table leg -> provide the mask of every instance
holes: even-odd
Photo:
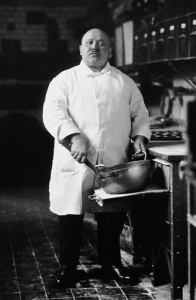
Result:
[[[183,197],[183,193],[185,196],[185,185],[183,186],[182,182],[179,177],[178,170],[178,163],[173,163],[171,169],[170,169],[172,173],[170,177],[171,179],[171,196],[170,200],[171,218],[171,299],[183,299],[183,285],[185,284],[186,270],[185,256],[186,248],[183,246],[186,245],[185,239],[186,229],[186,223],[185,219],[186,215],[185,207],[186,207],[183,201],[186,202],[186,197]]]

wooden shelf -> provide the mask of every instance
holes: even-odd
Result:
[[[101,189],[97,189],[93,192],[95,193],[89,197],[90,204],[90,208],[91,212],[112,212],[129,211],[131,208],[133,199],[134,200],[142,197],[144,198],[150,196],[151,198],[154,196],[160,195],[169,197],[168,196],[170,192],[167,188],[164,189],[152,184],[149,184],[144,190],[136,192],[120,194],[109,194],[105,192]],[[159,197],[156,198],[159,199]]]
[[[162,194],[169,193],[169,190],[165,188],[166,189],[161,188],[158,186],[151,184],[149,184],[144,190],[135,192],[119,194],[110,194],[106,193],[103,189],[96,189],[95,191],[95,195],[97,195],[100,199],[105,200],[117,199],[121,198],[132,197],[143,195],[144,196],[150,194],[160,193]]]

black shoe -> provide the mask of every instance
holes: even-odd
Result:
[[[121,265],[113,266],[115,265],[103,265],[102,268],[102,278],[107,281],[113,279],[121,280],[125,280],[127,281],[131,280],[131,277],[129,269]]]
[[[76,268],[65,266],[61,266],[59,270],[57,272],[55,276],[56,281],[57,285],[64,287],[70,287],[74,286],[77,281],[77,277]]]
[[[122,265],[118,265],[116,266],[112,266],[113,269],[116,274],[118,279],[125,280],[131,280],[131,276],[130,271],[127,267],[125,267]]]

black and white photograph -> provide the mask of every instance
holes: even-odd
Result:
[[[0,300],[190,300],[196,300],[196,132],[196,60],[196,0],[0,0]]]

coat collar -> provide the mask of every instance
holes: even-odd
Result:
[[[111,66],[109,62],[107,62],[106,66],[99,72],[94,72],[82,61],[81,60],[80,66],[83,73],[86,77],[92,77],[99,76],[105,74],[110,74],[111,70]]]

